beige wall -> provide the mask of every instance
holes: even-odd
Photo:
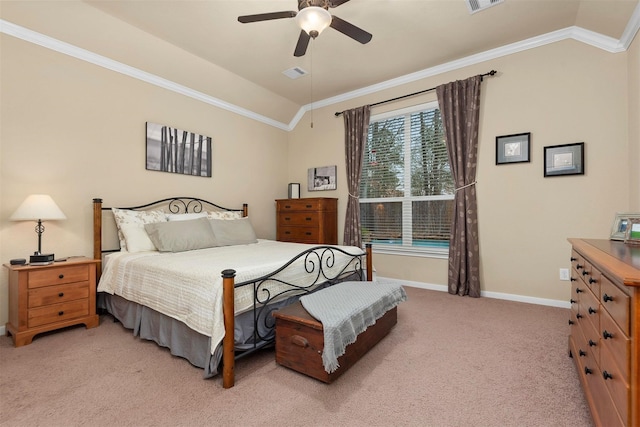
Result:
[[[629,154],[628,159],[629,163],[630,195],[630,211],[636,212],[640,212],[640,36],[636,36],[628,51],[629,106]]]
[[[238,207],[248,201],[250,218],[260,238],[275,238],[274,199],[286,197],[287,171],[281,166],[287,163],[287,136],[286,132],[151,85],[3,34],[0,38],[1,59],[0,202],[0,259],[4,263],[13,258],[25,258],[37,248],[37,237],[34,231],[35,223],[9,222],[8,218],[28,194],[49,193],[67,216],[67,221],[45,222],[46,231],[43,236],[43,252],[54,252],[57,256],[92,255],[92,197],[102,197],[106,205],[129,205],[176,195],[197,196],[230,207]],[[145,121],[157,122],[213,137],[213,178],[205,178],[145,170]],[[0,325],[8,320],[7,290],[7,274],[0,274]]]
[[[293,181],[305,182],[306,167],[338,163],[338,190],[321,194],[340,197],[340,216],[344,217],[346,195],[342,119],[333,118],[333,112],[390,98],[495,69],[500,72],[496,77],[486,79],[482,87],[479,159],[477,178],[482,287],[484,291],[566,301],[570,291],[569,282],[559,282],[559,267],[568,268],[570,247],[566,239],[570,237],[608,238],[615,212],[630,210],[629,190],[628,99],[627,53],[611,54],[575,41],[563,41],[430,78],[416,83],[315,111],[312,130],[304,120],[290,135],[290,154],[289,173]],[[382,276],[446,286],[447,260],[442,260],[377,254],[374,259],[378,274]],[[543,178],[543,147],[585,141],[586,172],[584,176]],[[531,131],[531,163],[495,166],[495,136]],[[435,99],[433,92],[402,103],[419,103]],[[384,110],[401,106],[386,104]],[[373,114],[380,112],[383,108],[374,108]]]

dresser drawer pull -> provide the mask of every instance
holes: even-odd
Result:
[[[589,278],[589,283],[592,284],[597,283],[597,280],[592,278]]]
[[[288,235],[292,233],[289,231],[286,231],[283,233]]]
[[[573,281],[571,282],[578,280],[576,278],[572,277],[570,277],[570,281]]]
[[[576,267],[576,269],[581,269],[585,266],[578,264],[577,264]]]
[[[582,272],[582,275],[585,276],[590,274],[589,272],[585,270],[585,271]]]
[[[604,339],[610,339],[614,338],[614,335],[606,330],[604,330],[602,335]]]
[[[592,347],[598,346],[597,345],[597,343],[590,339],[588,342],[589,346]]]
[[[612,379],[613,379],[613,376],[605,370],[604,372],[603,370],[603,377],[605,380]]]
[[[313,234],[310,232],[305,232],[305,235],[310,236]]]
[[[312,218],[308,217],[304,218],[307,220],[305,221],[312,221]]]
[[[63,279],[64,278],[64,274],[60,274],[58,277],[60,278],[58,279]]]
[[[577,258],[571,257],[570,260],[571,262],[576,261],[577,261]]]
[[[287,209],[291,209],[291,205],[285,205],[284,207]]]
[[[58,314],[60,316],[64,315],[64,311],[59,311]]]
[[[576,288],[576,293],[579,293],[584,292],[581,288]]]
[[[597,312],[597,310],[591,307],[589,307],[588,310],[589,314],[596,314]]]
[[[577,301],[572,299],[570,299],[570,303],[573,304],[577,303]]]
[[[306,208],[311,208],[314,206],[309,204],[308,204],[307,203]]]
[[[576,314],[576,317],[579,319],[583,318],[582,314],[578,314],[580,313]]]
[[[307,339],[301,336],[297,335],[293,335],[291,338],[291,343],[300,347],[301,347],[305,348],[309,346],[309,343]]]
[[[575,323],[571,320],[569,320],[568,323],[569,325],[573,325]]]
[[[588,354],[586,352],[580,349],[579,351],[579,355],[580,357],[584,357]]]
[[[593,371],[587,367],[585,367],[584,370],[585,374],[592,374]]]
[[[63,297],[64,296],[64,292],[60,292],[58,295],[59,297]]]
[[[605,302],[609,302],[614,300],[614,298],[613,297],[606,294],[606,293],[604,294],[603,295],[603,301]]]

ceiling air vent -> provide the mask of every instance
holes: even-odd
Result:
[[[292,79],[296,79],[305,75],[309,73],[305,70],[299,67],[294,67],[287,70],[283,71],[283,74]]]
[[[498,4],[504,2],[504,0],[466,0],[467,5],[471,14],[478,12],[490,7]]]

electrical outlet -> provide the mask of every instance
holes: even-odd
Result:
[[[565,268],[560,268],[559,273],[559,279],[563,281],[569,281],[570,279],[569,273],[569,269]]]

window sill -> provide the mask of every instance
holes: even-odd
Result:
[[[373,243],[372,248],[374,253],[382,254],[407,256],[431,258],[444,259],[448,259],[449,253],[449,248],[443,248],[415,247],[407,246],[398,246],[374,244]]]

